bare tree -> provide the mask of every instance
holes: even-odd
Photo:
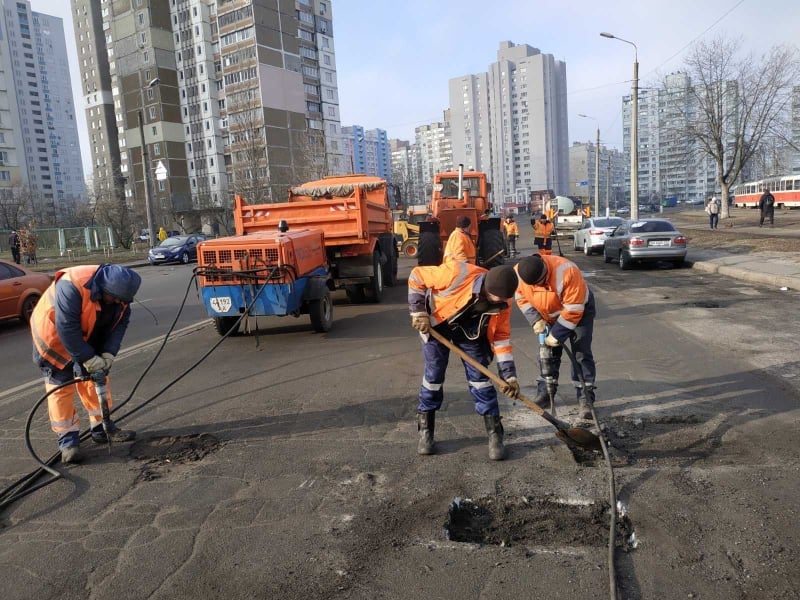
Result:
[[[18,229],[27,224],[41,225],[42,220],[46,220],[40,195],[33,192],[29,186],[17,181],[13,186],[0,191],[0,221],[5,229]]]
[[[740,41],[720,37],[713,40],[696,44],[690,52],[685,64],[686,71],[691,78],[690,95],[686,117],[688,137],[698,143],[699,151],[712,158],[716,162],[717,179],[722,195],[722,218],[728,217],[729,189],[766,136],[777,123],[791,102],[791,89],[799,74],[797,51],[789,46],[774,47],[760,59],[752,55],[739,57]]]
[[[89,219],[82,224],[101,225],[110,227],[117,242],[124,248],[130,248],[134,239],[137,217],[131,209],[125,196],[122,175],[118,172],[106,181],[94,181],[93,191],[91,191],[85,207],[81,208],[83,212]]]
[[[229,112],[228,116],[231,156],[229,191],[233,194],[243,195],[250,203],[263,203],[271,201],[270,184],[267,165],[266,143],[264,127],[263,110],[258,102],[252,101],[244,105],[238,106],[236,112]]]

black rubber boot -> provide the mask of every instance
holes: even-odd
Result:
[[[417,418],[419,437],[417,449],[417,453],[421,455],[431,455],[435,453],[434,445],[435,411],[419,412]]]
[[[576,388],[577,399],[579,406],[579,418],[586,420],[592,420],[592,408],[595,399],[594,388],[587,385],[585,389],[580,388]]]
[[[497,461],[505,459],[505,449],[503,442],[504,430],[501,421],[502,418],[498,415],[484,415],[486,429],[488,436],[489,459]]]

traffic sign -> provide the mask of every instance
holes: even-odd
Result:
[[[589,182],[587,181],[582,181],[578,183],[578,186],[588,186],[589,184]]]

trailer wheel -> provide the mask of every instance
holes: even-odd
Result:
[[[438,233],[430,232],[426,231],[421,233],[418,246],[418,265],[423,266],[437,266],[441,264],[443,256],[443,252],[441,239]]]
[[[506,248],[503,235],[499,230],[487,229],[482,232],[479,242],[478,254],[480,265],[488,269],[489,268],[503,264],[503,254]]]
[[[219,335],[224,336],[226,335],[236,326],[239,319],[238,317],[214,317],[214,325],[215,329]],[[236,332],[234,332],[229,335],[236,335]]]
[[[309,314],[313,331],[319,333],[324,333],[329,331],[332,325],[333,319],[333,309],[330,294],[327,290],[321,298],[309,302]]]
[[[370,284],[363,286],[363,293],[367,300],[374,303],[380,302],[384,291],[384,284],[383,269],[380,263],[380,254],[376,251],[373,255],[373,275],[370,279]]]
[[[402,246],[402,251],[405,256],[412,258],[416,257],[418,254],[418,245],[417,241],[408,239],[404,242]]]

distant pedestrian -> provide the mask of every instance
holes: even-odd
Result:
[[[12,230],[9,235],[8,242],[9,247],[11,251],[13,261],[17,264],[20,264],[20,249],[21,245],[19,236],[16,230]]]
[[[158,234],[158,240],[162,242],[166,239],[167,239],[168,235],[166,231],[163,227],[160,227]]]
[[[710,229],[716,229],[718,225],[719,216],[720,208],[720,202],[715,196],[709,199],[708,203],[705,208],[705,212],[709,215],[709,219]]]
[[[775,200],[768,187],[765,187],[764,192],[760,198],[758,204],[760,211],[760,220],[759,227],[763,226],[765,219],[769,218],[770,226],[774,226],[774,206]]]
[[[508,252],[511,257],[515,256],[519,253],[516,248],[516,242],[519,236],[518,226],[512,215],[508,215],[503,226],[507,244]]]

